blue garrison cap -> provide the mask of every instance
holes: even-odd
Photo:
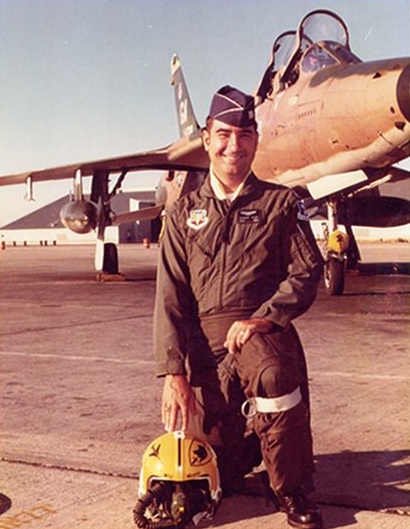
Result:
[[[218,90],[213,97],[209,113],[209,117],[233,126],[240,127],[248,127],[256,125],[255,116],[254,100],[253,96],[244,93],[239,90],[227,85]]]

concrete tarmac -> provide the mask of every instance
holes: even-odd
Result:
[[[11,499],[12,507],[0,516],[0,529],[20,527],[31,529],[135,529],[131,514],[137,497],[138,477],[142,454],[149,441],[162,433],[159,411],[162,383],[153,376],[152,343],[152,321],[155,287],[154,281],[158,248],[152,245],[149,250],[139,245],[120,246],[121,271],[127,275],[127,282],[97,283],[93,271],[93,246],[19,247],[0,250],[1,398],[1,432],[0,491]],[[368,267],[365,274],[351,273],[346,279],[346,291],[343,297],[328,297],[322,288],[312,310],[296,321],[308,357],[312,405],[312,421],[317,469],[315,498],[323,509],[326,528],[391,529],[410,529],[410,505],[409,326],[410,275],[372,274]],[[287,528],[286,518],[262,494],[237,496],[224,500],[213,521],[201,523],[200,527],[263,529]],[[409,244],[368,245],[365,252],[368,262],[410,263]],[[253,478],[258,493],[258,476]]]

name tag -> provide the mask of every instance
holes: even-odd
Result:
[[[239,211],[238,215],[238,219],[240,224],[258,224],[260,221],[260,210],[259,210],[253,209],[255,210],[243,210]]]

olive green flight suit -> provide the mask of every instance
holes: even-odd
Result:
[[[260,440],[260,446],[273,491],[287,493],[309,482],[313,471],[312,443],[309,418],[306,365],[301,344],[291,321],[306,311],[314,301],[322,269],[322,259],[307,223],[298,219],[297,199],[292,191],[277,185],[260,181],[251,173],[238,197],[232,202],[217,199],[207,178],[200,189],[181,198],[167,217],[158,270],[154,326],[154,346],[158,376],[186,373],[197,396],[205,411],[203,430],[212,439],[213,431],[218,430],[223,447],[218,450],[222,481],[224,488],[234,486],[256,461],[248,461],[247,445],[243,438],[247,420],[241,413],[241,405],[249,397],[281,397],[301,387],[302,401],[286,412],[256,413],[252,425]],[[239,354],[231,355],[223,347],[227,330],[234,321],[263,316],[274,324],[272,332],[263,335],[255,333]]]

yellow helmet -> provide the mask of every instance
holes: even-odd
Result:
[[[150,443],[143,455],[139,486],[139,499],[134,512],[134,520],[140,528],[163,527],[166,519],[170,524],[166,527],[182,527],[191,520],[197,521],[204,516],[210,517],[214,514],[221,497],[220,481],[215,452],[208,443],[199,439],[193,435],[182,431],[177,431],[163,434]]]

